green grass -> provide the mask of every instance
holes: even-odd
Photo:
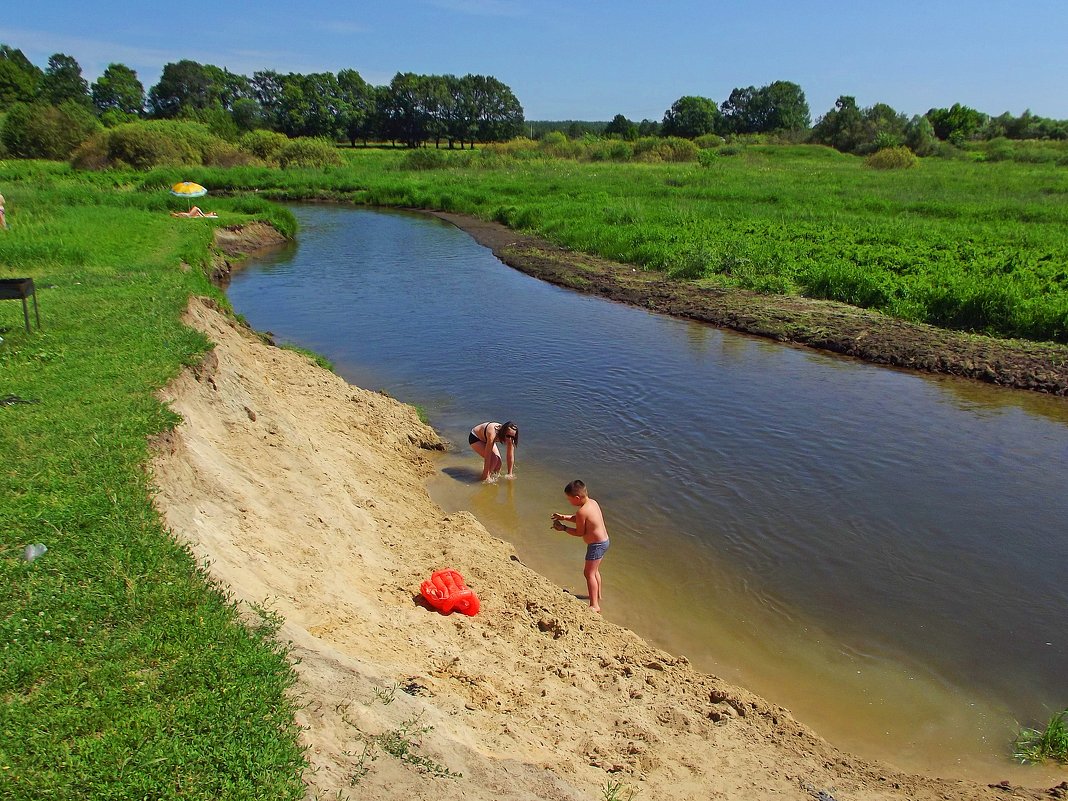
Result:
[[[1052,716],[1044,729],[1022,728],[1015,741],[1013,751],[1016,760],[1027,763],[1039,763],[1052,760],[1068,764],[1068,708]]]
[[[345,166],[318,170],[208,169],[193,171],[192,179],[232,191],[257,191],[271,198],[337,200],[468,213],[541,235],[561,245],[708,285],[739,287],[770,294],[796,294],[845,302],[911,321],[1005,337],[1068,343],[1068,168],[1056,164],[927,159],[908,171],[871,170],[861,159],[816,146],[738,146],[736,155],[706,159],[709,165],[588,162],[510,155],[508,149],[442,152],[438,169],[407,169],[403,151],[344,149]]]
[[[26,334],[18,301],[0,304],[0,392],[36,402],[0,408],[0,798],[300,798],[303,758],[286,691],[294,677],[271,626],[242,626],[237,606],[165,532],[149,498],[148,440],[176,424],[176,418],[153,394],[207,349],[207,340],[178,321],[190,293],[216,294],[200,268],[207,258],[211,223],[169,218],[174,198],[115,186],[115,176],[72,177],[61,166],[7,162],[0,166],[11,228],[0,234],[0,277],[33,277],[44,327]],[[29,565],[20,558],[23,546],[42,541],[50,550]],[[220,200],[215,204],[224,225],[249,219]]]

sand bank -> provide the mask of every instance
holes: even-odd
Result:
[[[154,466],[159,508],[172,531],[243,601],[266,605],[285,618],[280,637],[292,642],[309,760],[308,797],[483,799],[600,799],[610,781],[647,799],[956,799],[1051,798],[1049,791],[1014,790],[902,774],[840,753],[781,708],[698,670],[590,612],[583,604],[519,562],[511,545],[493,537],[468,513],[445,515],[423,488],[442,440],[410,408],[385,396],[354,387],[298,354],[270,346],[201,300],[192,301],[186,320],[217,344],[203,364],[179,377],[166,391],[166,400],[185,421],[159,447]],[[420,604],[419,583],[442,566],[457,568],[483,600],[478,617],[442,616]]]

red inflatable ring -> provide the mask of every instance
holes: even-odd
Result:
[[[429,580],[421,583],[421,594],[434,609],[445,615],[455,611],[470,616],[476,615],[480,608],[480,601],[474,591],[467,587],[461,574],[454,569],[442,569],[434,572]]]

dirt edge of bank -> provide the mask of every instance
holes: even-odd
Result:
[[[1064,396],[1068,393],[1068,346],[1015,340],[1004,340],[899,321],[876,312],[834,302],[779,295],[762,295],[745,290],[701,287],[689,282],[676,281],[623,264],[563,248],[537,237],[517,232],[499,223],[448,211],[429,213],[464,230],[508,265],[534,277],[562,286],[651,310],[786,343],[797,344],[877,364],[976,380],[1004,387]]]

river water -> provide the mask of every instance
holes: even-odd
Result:
[[[738,335],[562,290],[512,270],[454,226],[423,215],[325,206],[298,206],[299,244],[267,255],[233,276],[228,297],[253,327],[328,356],[345,379],[422,407],[437,430],[454,444],[428,488],[445,511],[469,509],[496,535],[515,544],[522,561],[574,593],[584,592],[581,543],[549,530],[549,513],[569,510],[561,487],[581,477],[604,510],[613,545],[602,566],[604,615],[707,671],[743,685],[781,705],[843,749],[934,775],[1037,783],[1059,776],[1056,769],[1015,766],[1008,754],[1018,724],[1037,725],[1068,704],[1068,492],[1068,401],[892,370]],[[479,484],[480,460],[466,447],[469,427],[488,419],[520,423],[516,480]]]

